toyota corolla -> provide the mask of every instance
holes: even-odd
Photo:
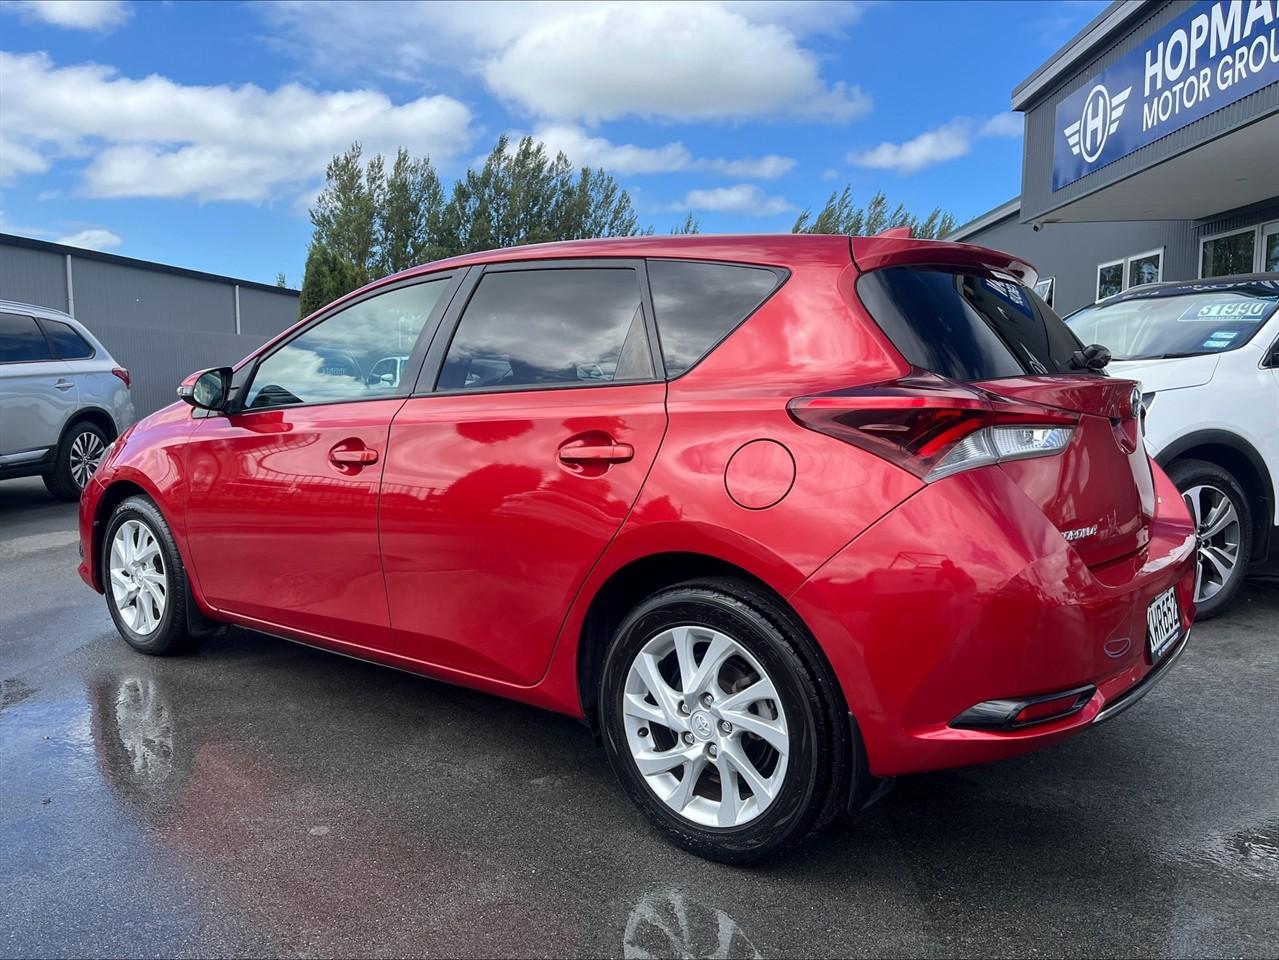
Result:
[[[142,653],[169,654],[230,624],[498,694],[582,718],[599,735],[622,786],[662,833],[701,855],[734,862],[759,858],[863,806],[894,775],[1006,758],[1086,730],[1143,697],[1185,648],[1193,614],[1196,535],[1179,493],[1145,451],[1138,385],[1105,375],[1103,350],[1085,347],[1032,291],[1033,269],[1002,252],[891,233],[866,239],[831,236],[635,238],[522,247],[440,261],[375,282],[309,317],[236,366],[193,373],[173,405],[146,418],[112,445],[81,499],[82,579],[102,593],[122,638]]]

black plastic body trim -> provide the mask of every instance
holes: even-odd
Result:
[[[1106,704],[1093,720],[1092,725],[1100,724],[1123,712],[1141,699],[1160,681],[1186,648],[1191,632],[1188,628],[1177,644],[1136,684],[1114,700]]]

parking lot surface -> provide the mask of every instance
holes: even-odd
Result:
[[[103,603],[76,576],[75,506],[52,502],[38,480],[0,483],[0,954],[5,956],[199,954],[538,956],[1000,955],[1273,956],[1279,940],[1279,585],[1249,584],[1229,615],[1197,627],[1186,654],[1161,686],[1119,719],[1055,749],[1000,764],[909,778],[858,820],[770,864],[744,869],[707,863],[665,845],[623,796],[587,731],[570,719],[242,631],[211,641],[198,654],[160,661],[134,653],[116,636]]]

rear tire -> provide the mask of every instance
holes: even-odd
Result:
[[[599,697],[600,724],[609,761],[627,793],[660,832],[676,844],[705,858],[731,863],[753,862],[803,840],[844,809],[851,794],[852,749],[848,717],[833,677],[795,617],[764,594],[733,580],[690,581],[657,593],[640,603],[618,627],[603,667]]]
[[[111,514],[102,543],[101,569],[108,610],[120,634],[134,649],[146,654],[160,656],[183,652],[194,645],[187,628],[187,606],[193,601],[180,555],[168,524],[153,503],[145,496],[133,496],[121,502]]]
[[[1168,473],[1182,495],[1194,521],[1199,539],[1196,585],[1196,619],[1207,620],[1223,612],[1233,600],[1245,576],[1252,547],[1252,521],[1250,504],[1243,488],[1229,471],[1213,463],[1199,460],[1182,460],[1172,464]]]
[[[43,477],[48,492],[60,500],[71,502],[78,501],[82,491],[100,461],[109,441],[101,428],[88,421],[82,421],[72,425],[63,436],[56,453],[53,471]]]

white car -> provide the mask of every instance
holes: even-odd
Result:
[[[1111,351],[1108,375],[1141,381],[1146,415],[1146,447],[1175,481],[1198,525],[1200,566],[1195,599],[1200,620],[1218,614],[1230,603],[1245,575],[1279,573],[1279,517],[1276,512],[1276,486],[1279,481],[1279,273],[1271,273],[1145,285],[1106,299],[1067,318],[1068,325],[1085,344],[1100,344]]]
[[[60,311],[33,305],[0,300],[0,479],[40,475],[51,494],[63,500],[76,501],[109,446],[135,419],[128,372],[84,326]]]

